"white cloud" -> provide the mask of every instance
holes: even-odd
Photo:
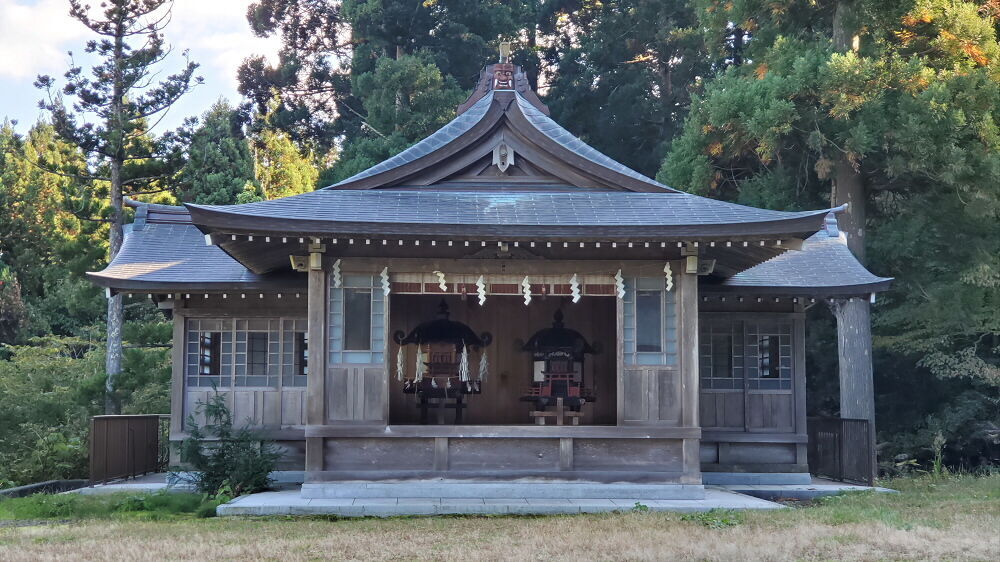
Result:
[[[58,73],[65,70],[68,59],[66,52],[70,47],[80,43],[87,32],[86,28],[68,16],[69,6],[65,0],[0,0],[0,78],[33,79],[37,74]]]
[[[172,19],[163,34],[174,52],[161,66],[161,77],[174,72],[183,64],[181,53],[187,50],[191,59],[201,64],[196,74],[204,77],[206,83],[181,101],[161,126],[170,127],[177,125],[185,114],[196,114],[206,110],[218,97],[225,97],[234,102],[238,101],[236,73],[240,64],[247,56],[259,54],[274,58],[280,46],[279,38],[262,39],[253,35],[246,20],[246,12],[251,0],[174,0]],[[35,100],[39,97],[30,85],[37,74],[50,74],[60,78],[67,68],[69,59],[66,52],[71,50],[78,54],[76,62],[85,64],[91,61],[82,53],[86,41],[94,37],[92,33],[69,15],[69,2],[65,0],[0,0],[0,110],[7,116],[29,122],[36,118]],[[100,1],[95,0],[91,3],[97,11]]]

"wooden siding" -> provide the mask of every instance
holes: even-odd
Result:
[[[191,415],[202,426],[206,421],[203,413],[197,412],[199,403],[208,401],[213,391],[206,387],[187,387],[185,374],[187,333],[185,327],[189,319],[218,319],[301,318],[307,313],[305,299],[284,298],[279,299],[274,295],[265,295],[264,299],[256,295],[247,295],[253,298],[241,298],[237,294],[225,299],[215,294],[210,300],[194,294],[189,298],[176,299],[173,304],[174,328],[173,333],[171,411],[171,440],[182,439],[186,434],[186,421]],[[275,387],[231,387],[218,390],[225,397],[237,425],[248,422],[252,425],[266,430],[302,430],[305,425],[306,388],[279,385]]]

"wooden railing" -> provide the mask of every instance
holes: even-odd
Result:
[[[840,418],[808,418],[808,459],[810,470],[813,474],[835,480],[864,484],[872,487],[876,476],[873,425],[869,420]]]
[[[104,415],[91,418],[89,449],[90,483],[106,482],[110,480],[137,476],[165,470],[168,462],[168,440],[164,437],[169,423],[169,415],[154,415]]]

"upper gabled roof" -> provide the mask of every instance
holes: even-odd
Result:
[[[479,85],[468,101],[460,106],[457,117],[433,134],[400,153],[326,189],[369,189],[438,184],[452,177],[490,179],[500,182],[522,182],[534,179],[572,185],[577,187],[625,191],[671,193],[676,191],[617,162],[586,144],[548,117],[547,109],[527,86],[527,80],[519,69],[512,65],[497,64],[485,67]],[[504,165],[493,167],[492,153],[501,145],[510,155],[512,169]],[[497,89],[499,67],[510,67],[514,80]]]

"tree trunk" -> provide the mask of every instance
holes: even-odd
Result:
[[[866,298],[832,299],[830,305],[837,321],[838,343],[838,364],[840,388],[840,417],[863,419],[870,421],[869,442],[873,475],[876,467],[874,424],[875,417],[870,304]],[[834,178],[832,187],[831,200],[834,205],[848,204],[847,211],[838,217],[839,228],[846,233],[848,247],[860,262],[865,262],[865,229],[867,210],[867,195],[859,162],[852,161],[846,154],[840,154],[835,160]],[[841,0],[837,5],[833,21],[832,44],[837,51],[857,50],[859,46],[853,10],[855,6],[853,0]]]
[[[122,116],[124,101],[124,91],[122,66],[124,57],[124,41],[125,25],[123,21],[119,20],[115,39],[113,89],[110,115],[107,125],[109,140],[107,153],[110,157],[111,184],[110,188],[111,216],[109,238],[109,263],[116,257],[122,245],[124,236],[123,221],[123,203],[122,170],[125,158],[124,151],[125,134]],[[105,414],[119,414],[119,405],[114,395],[118,376],[121,372],[123,351],[122,330],[124,319],[123,301],[120,292],[108,297],[107,319],[106,358]]]
[[[121,372],[123,350],[122,331],[124,316],[123,302],[121,292],[108,297],[107,322],[106,358],[105,414],[119,414],[119,405],[114,397],[114,393],[118,376]],[[121,184],[121,163],[116,159],[112,162],[111,171],[112,187],[111,192],[112,218],[109,239],[110,243],[109,262],[115,258],[121,248],[123,240],[123,227],[122,208],[123,200]]]
[[[864,179],[853,163],[849,161],[846,155],[841,155],[835,159],[831,201],[833,205],[838,206],[848,204],[847,211],[838,215],[838,225],[840,230],[846,233],[848,246],[857,259],[864,264],[865,258],[865,226],[867,211],[867,196],[864,183]]]

